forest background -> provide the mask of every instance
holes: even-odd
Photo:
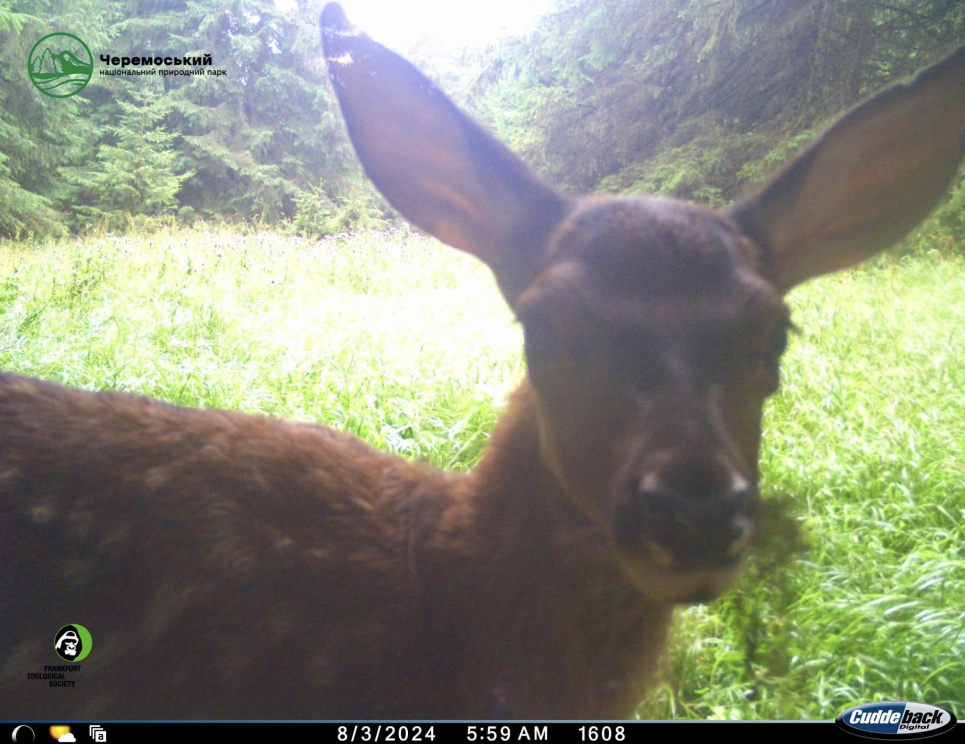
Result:
[[[0,235],[14,238],[148,227],[161,221],[255,222],[313,237],[381,225],[393,215],[387,204],[366,184],[348,143],[321,58],[317,22],[322,1],[225,0],[0,0]],[[658,193],[719,205],[766,176],[840,112],[873,90],[925,66],[965,37],[965,1],[948,0],[557,0],[531,33],[471,47],[429,33],[415,34],[401,51],[549,179],[571,190]],[[95,57],[95,77],[78,96],[57,99],[37,94],[25,65],[33,43],[52,31],[68,31],[85,40]],[[224,76],[104,76],[100,56],[177,55],[188,59],[207,53]],[[965,190],[960,179],[927,233],[953,246],[965,236]]]

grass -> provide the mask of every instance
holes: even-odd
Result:
[[[661,683],[640,707],[645,717],[828,719],[857,702],[894,699],[940,704],[965,717],[965,260],[924,255],[878,261],[873,267],[809,283],[788,298],[802,333],[793,338],[783,366],[784,388],[768,405],[762,451],[762,490],[773,506],[767,535],[737,590],[715,604],[681,610]],[[523,373],[520,334],[486,270],[472,259],[405,232],[312,242],[266,234],[182,232],[154,236],[92,239],[42,245],[0,244],[0,367],[83,387],[135,391],[186,405],[229,408],[326,423],[353,432],[380,447],[447,468],[467,469],[477,460],[507,392]],[[803,540],[791,525],[804,521]]]
[[[444,467],[467,467],[476,460],[506,394],[521,374],[520,335],[486,270],[471,258],[401,232],[389,237],[311,242],[267,234],[251,236],[181,232],[148,239],[121,238],[57,244],[35,248],[12,245],[0,249],[0,367],[87,388],[134,391],[190,406],[228,408],[289,418],[327,422],[387,448]],[[467,285],[485,287],[482,292],[466,291]]]

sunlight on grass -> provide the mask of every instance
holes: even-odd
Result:
[[[377,446],[448,467],[467,467],[478,455],[504,397],[521,375],[521,334],[496,291],[489,273],[471,258],[419,237],[381,236],[313,242],[264,234],[253,236],[181,233],[142,240],[121,238],[61,244],[40,249],[6,246],[0,254],[0,367],[90,388],[134,391],[185,405],[226,408],[327,423],[360,435]]]
[[[965,261],[954,257],[923,256],[880,260],[872,268],[814,281],[788,298],[801,333],[793,338],[783,366],[783,389],[768,405],[762,454],[762,490],[774,506],[772,525],[738,589],[714,604],[682,610],[661,683],[640,709],[648,717],[829,719],[849,705],[876,700],[903,699],[942,705],[965,717]],[[78,240],[45,245],[0,244],[0,367],[82,387],[132,391],[187,405],[224,408],[325,423],[353,432],[378,447],[448,468],[469,469],[480,454],[508,391],[522,375],[521,335],[486,269],[469,257],[407,232],[312,241],[266,234],[183,232],[152,236]],[[790,517],[803,520],[807,549],[801,550]]]

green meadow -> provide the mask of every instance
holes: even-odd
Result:
[[[766,527],[745,576],[733,592],[713,604],[681,609],[660,680],[639,711],[648,718],[830,719],[847,706],[875,700],[912,700],[943,706],[965,718],[965,258],[943,253],[882,258],[868,267],[808,283],[788,297],[796,326],[782,369],[783,386],[766,407],[760,485],[768,505]],[[196,230],[137,237],[98,237],[39,244],[0,242],[0,368],[90,389],[132,391],[190,406],[226,408],[327,424],[350,431],[382,449],[456,470],[470,469],[479,456],[508,393],[523,374],[522,336],[486,269],[471,258],[404,230],[312,241],[275,234]]]

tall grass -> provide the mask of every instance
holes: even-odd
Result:
[[[520,335],[486,270],[469,257],[405,233],[312,242],[266,234],[251,236],[186,232],[142,239],[126,237],[29,247],[8,245],[0,249],[0,367],[87,388],[135,391],[185,405],[224,408],[327,423],[352,432],[384,448],[445,467],[467,468],[478,456],[507,391],[521,375]]]
[[[785,355],[783,390],[768,404],[762,453],[762,491],[776,507],[761,546],[737,590],[712,605],[681,610],[661,683],[640,708],[645,717],[828,719],[849,705],[880,699],[908,699],[943,705],[965,717],[965,305],[965,260],[927,255],[879,261],[874,267],[813,282],[790,295],[795,321],[802,330]],[[146,237],[104,238],[40,245],[0,244],[0,367],[87,388],[135,391],[186,405],[226,408],[324,422],[355,433],[383,449],[448,468],[469,469],[480,454],[506,394],[523,373],[520,334],[486,270],[472,259],[405,232],[311,242],[271,235],[183,232]],[[788,524],[804,521],[803,540]]]

